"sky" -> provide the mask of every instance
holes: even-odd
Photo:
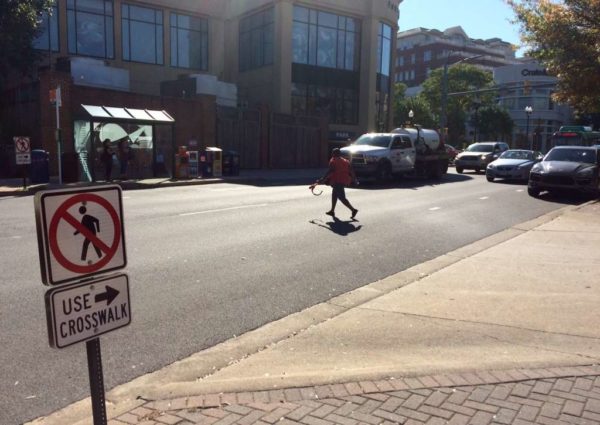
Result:
[[[404,0],[400,5],[400,15],[399,26],[401,31],[417,27],[442,30],[455,26],[461,26],[470,38],[481,39],[498,38],[518,46],[521,44],[519,37],[519,26],[509,22],[514,16],[510,7],[502,0]],[[516,52],[517,57],[523,56],[524,48]]]

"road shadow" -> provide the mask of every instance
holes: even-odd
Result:
[[[351,233],[358,231],[362,228],[362,224],[355,225],[359,220],[353,219],[345,221],[340,219],[336,217],[333,217],[332,221],[325,222],[319,219],[314,219],[309,221],[309,223],[325,228],[341,236],[346,236]]]
[[[392,188],[400,188],[416,190],[422,187],[433,187],[448,184],[462,182],[473,179],[472,176],[460,174],[455,174],[451,173],[445,175],[439,179],[429,179],[422,177],[404,176],[384,183],[371,179],[360,179],[360,185],[351,187],[356,189],[373,190],[380,190]]]
[[[564,191],[554,191],[550,192],[543,192],[536,198],[542,201],[555,203],[567,205],[579,205],[589,201],[599,199],[599,197],[591,195],[574,192]]]

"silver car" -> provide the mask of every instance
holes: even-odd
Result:
[[[470,145],[463,151],[456,156],[455,161],[455,168],[458,173],[463,173],[463,170],[468,169],[478,172],[485,169],[489,163],[498,158],[500,154],[509,148],[507,144],[503,142],[478,142]]]
[[[486,179],[491,182],[496,178],[519,180],[528,181],[530,171],[534,164],[542,160],[543,156],[541,152],[528,150],[508,150],[501,154],[499,158],[491,162],[486,169]]]

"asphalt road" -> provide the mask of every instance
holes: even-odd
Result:
[[[125,223],[132,306],[132,325],[101,337],[105,384],[107,389],[257,327],[399,271],[563,206],[558,199],[534,199],[528,196],[524,184],[488,183],[483,175],[451,173],[437,184],[411,179],[385,186],[367,185],[348,190],[348,198],[359,210],[358,221],[349,221],[349,211],[341,204],[337,209],[340,221],[335,222],[323,213],[329,208],[329,189],[320,198],[311,196],[305,185],[265,186],[222,184],[124,192]],[[58,351],[48,346],[44,301],[45,289],[41,283],[32,197],[0,199],[0,237],[2,277],[0,284],[0,414],[1,424],[16,424],[47,414],[89,395],[85,343]]]

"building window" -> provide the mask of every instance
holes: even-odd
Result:
[[[239,29],[239,53],[240,71],[245,71],[273,64],[274,36],[274,9],[271,8],[244,18],[240,20]]]
[[[431,60],[432,56],[432,52],[429,50],[425,51],[424,50],[423,59],[426,63],[427,62]]]
[[[36,49],[48,51],[59,51],[59,40],[58,17],[58,10],[57,3],[55,2],[51,5],[50,14],[47,12],[43,12],[40,17],[40,31],[33,43],[33,47]]]
[[[358,123],[358,94],[356,90],[295,83],[292,86],[292,114],[297,115],[322,116],[328,116],[331,123],[354,125]]]
[[[379,24],[378,39],[378,73],[386,76],[390,76],[390,70],[392,50],[392,30],[391,26],[381,23]]]
[[[410,62],[411,64],[415,64],[416,60],[416,55],[414,52],[412,55],[411,53]]]
[[[67,13],[68,43],[69,53],[79,55],[84,55],[96,57],[114,59],[114,43],[113,4],[112,0],[67,0]]]
[[[131,61],[162,65],[164,63],[163,52],[163,15],[162,11],[149,8],[123,4],[122,7],[122,37],[123,59],[127,61]]]
[[[194,69],[205,71],[208,70],[208,20],[175,13],[170,13],[170,20],[171,52],[171,66],[176,67]]]
[[[293,62],[324,67],[356,71],[359,67],[360,31],[360,21],[353,18],[315,10],[294,5],[293,40]]]

